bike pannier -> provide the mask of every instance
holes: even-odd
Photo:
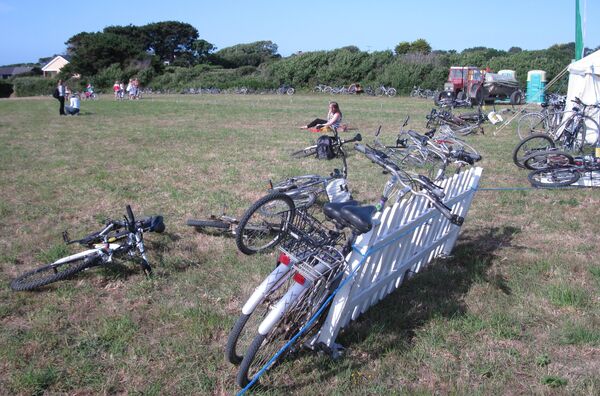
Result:
[[[328,135],[324,135],[319,137],[317,141],[317,145],[316,154],[318,159],[331,159],[335,157],[335,154],[333,148],[334,139]]]

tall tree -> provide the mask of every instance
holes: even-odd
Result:
[[[281,56],[277,54],[278,46],[271,41],[259,41],[251,43],[245,44],[240,44],[222,49],[214,54],[217,62],[226,67],[235,68],[242,66],[257,66],[263,63],[271,60],[280,58]]]
[[[161,61],[166,61],[173,62],[179,56],[190,57],[194,50],[193,47],[195,42],[199,37],[197,29],[191,25],[186,23],[171,21],[148,24],[141,27],[144,33],[149,50],[159,57]]]

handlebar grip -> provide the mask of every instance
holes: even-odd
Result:
[[[443,216],[447,218],[450,222],[451,223],[455,225],[460,226],[464,223],[464,217],[454,214],[451,213],[451,209],[447,207],[447,206],[435,199],[432,199],[431,201],[435,208],[441,212]]]
[[[135,232],[135,219],[130,205],[126,205],[127,217],[128,217],[129,227],[128,227],[130,232]]]

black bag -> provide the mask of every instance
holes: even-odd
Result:
[[[331,159],[335,157],[335,154],[333,149],[334,139],[330,136],[324,135],[318,138],[317,143],[316,154],[318,159]]]
[[[53,92],[52,96],[56,99],[60,98],[58,97],[60,96],[58,86]]]

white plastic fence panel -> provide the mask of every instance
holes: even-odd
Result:
[[[405,280],[421,270],[437,256],[449,254],[455,244],[460,227],[453,225],[422,197],[414,197],[395,204],[375,216],[380,221],[370,232],[359,236],[349,257],[349,274],[360,265],[354,276],[336,295],[323,325],[314,342],[322,342],[331,347],[340,330],[379,301],[399,287]],[[466,217],[482,173],[482,168],[472,168],[443,181],[440,185],[444,188],[445,196],[444,201],[446,205],[452,208],[452,213]]]

